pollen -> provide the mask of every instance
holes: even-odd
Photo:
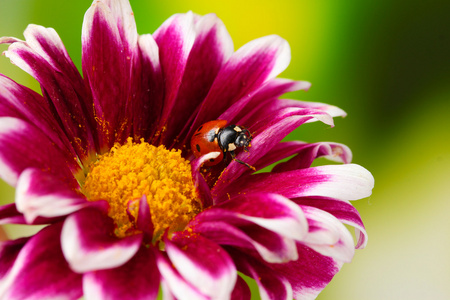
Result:
[[[180,150],[168,150],[163,146],[156,147],[145,142],[135,143],[130,137],[125,145],[116,144],[109,152],[102,155],[91,165],[82,189],[84,193],[90,201],[105,200],[109,202],[109,210],[108,215],[114,220],[116,237],[124,237],[138,232],[136,225],[139,209],[139,201],[145,194],[149,205],[154,231],[153,240],[158,239],[167,230],[171,232],[183,230],[189,221],[201,211],[201,202],[196,193],[192,178],[190,163],[182,157]]]

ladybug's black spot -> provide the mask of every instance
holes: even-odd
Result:
[[[209,159],[210,162],[214,162],[215,159]]]
[[[203,127],[203,125],[201,126],[197,129],[197,132],[200,132]]]
[[[196,148],[198,152],[200,152],[200,148],[199,144],[196,144]]]

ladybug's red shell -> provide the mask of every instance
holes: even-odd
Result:
[[[216,120],[205,123],[196,130],[193,135],[191,141],[191,149],[196,157],[202,156],[211,152],[220,152],[220,155],[214,159],[205,162],[203,166],[213,166],[219,164],[223,159],[223,151],[220,147],[217,139],[217,135],[220,130],[226,126],[227,122],[226,120]]]

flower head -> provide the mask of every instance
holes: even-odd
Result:
[[[82,33],[82,77],[75,67],[56,32],[51,28],[29,25],[24,34],[25,41],[8,37],[0,38],[0,43],[11,44],[5,54],[15,64],[34,77],[41,84],[42,96],[0,74],[0,177],[17,189],[15,203],[0,207],[0,224],[10,223],[46,226],[33,236],[2,242],[0,253],[0,298],[37,298],[136,299],[155,299],[161,286],[166,299],[250,299],[249,288],[238,272],[256,280],[264,299],[313,299],[339,270],[343,263],[352,261],[355,246],[344,224],[356,227],[357,249],[366,246],[367,236],[359,214],[349,201],[370,196],[374,179],[366,169],[351,163],[351,152],[345,145],[333,143],[280,142],[286,135],[304,123],[318,121],[333,126],[333,117],[346,115],[341,109],[325,104],[279,99],[286,92],[309,89],[310,83],[276,78],[289,64],[290,50],[287,42],[277,36],[264,37],[250,42],[234,52],[232,41],[223,24],[215,15],[178,14],[171,17],[153,34],[138,35],[132,10],[127,0],[95,0],[86,13]],[[237,124],[229,130],[245,131],[245,143],[212,149],[195,158],[189,145],[196,129],[213,120],[225,120],[219,124]],[[325,157],[345,164],[310,167],[316,157]],[[281,160],[293,156],[287,162],[277,164],[270,172],[257,172]],[[215,159],[224,161],[209,167],[207,162]]]

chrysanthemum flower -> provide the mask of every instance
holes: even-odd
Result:
[[[291,53],[287,42],[277,36],[264,37],[250,42],[234,52],[232,41],[223,24],[215,15],[198,16],[192,13],[173,15],[153,34],[138,35],[132,11],[127,0],[96,0],[86,13],[82,31],[82,77],[75,67],[54,29],[31,25],[24,31],[25,41],[8,37],[1,38],[0,43],[11,44],[5,54],[16,65],[34,77],[41,84],[42,96],[4,76],[0,75],[0,176],[17,190],[15,202],[0,208],[0,223],[47,225],[33,236],[2,242],[0,257],[0,299],[76,299],[84,295],[85,299],[155,299],[161,286],[164,299],[249,299],[250,291],[241,274],[255,279],[262,299],[309,299],[315,297],[354,254],[354,241],[344,224],[356,227],[356,249],[366,246],[367,236],[359,214],[349,201],[370,196],[374,179],[367,170],[350,162],[352,153],[346,146],[335,143],[280,142],[286,135],[304,123],[318,121],[333,126],[333,117],[345,115],[342,110],[330,105],[279,99],[286,92],[309,89],[310,83],[276,78],[288,65]],[[189,145],[193,133],[203,123],[219,119],[246,127],[254,135],[250,151],[238,153],[237,158],[253,168],[225,158],[224,163],[204,169],[203,163],[221,154],[215,151],[195,159]],[[310,167],[316,157],[326,157],[344,164]],[[277,164],[270,172],[255,172],[286,158],[293,156],[287,162]]]

